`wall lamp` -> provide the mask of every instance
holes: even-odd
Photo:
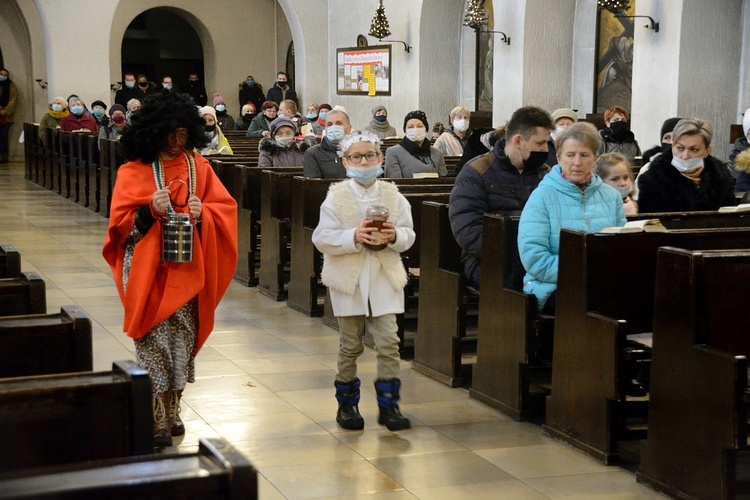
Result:
[[[479,33],[486,33],[501,34],[502,36],[500,39],[501,42],[507,44],[505,45],[510,45],[511,41],[510,37],[508,36],[503,32],[499,31],[486,30],[478,29],[480,30],[475,30]]]
[[[637,15],[633,16],[621,15],[616,14],[614,17],[621,18],[635,19],[636,18],[646,18],[650,21],[650,25],[647,24],[643,26],[652,30],[656,33],[658,33],[660,24],[653,19],[652,17],[643,15]]]
[[[370,30],[368,34],[373,37],[378,39],[380,42],[401,43],[403,44],[406,52],[410,53],[412,46],[408,45],[405,41],[395,40],[383,40],[392,34],[389,30],[389,25],[383,4],[383,0],[380,0],[371,24]]]
[[[35,80],[39,85],[42,89],[46,89],[47,87],[48,82],[47,81],[43,81],[43,79],[35,79]]]
[[[474,29],[476,33],[490,33],[502,35],[501,42],[510,45],[510,37],[501,31],[486,30],[482,28],[489,24],[489,17],[484,9],[484,0],[468,0],[463,25]]]

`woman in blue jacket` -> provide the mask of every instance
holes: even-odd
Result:
[[[527,272],[524,278],[524,293],[536,295],[539,310],[548,314],[554,314],[554,293],[557,287],[560,229],[572,229],[590,232],[595,232],[611,226],[623,226],[626,221],[620,195],[614,188],[603,183],[600,177],[593,172],[600,140],[596,129],[590,123],[576,123],[558,135],[555,143],[558,163],[543,179],[531,195],[522,212],[519,225],[518,242],[521,261]]]

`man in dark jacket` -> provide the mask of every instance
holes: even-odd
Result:
[[[262,88],[259,84],[255,82],[253,76],[248,75],[245,81],[240,84],[239,93],[239,102],[240,108],[248,103],[252,103],[255,110],[259,110],[266,99],[265,99]]]
[[[197,106],[206,106],[207,102],[207,93],[205,87],[199,78],[198,74],[194,72],[189,74],[189,77],[184,92],[190,95]]]
[[[140,90],[136,88],[136,78],[133,72],[128,72],[124,74],[123,79],[122,88],[117,91],[115,95],[115,103],[119,104],[126,108],[127,102],[134,98],[137,99],[140,93]]]
[[[326,114],[326,128],[321,143],[311,147],[304,153],[303,172],[304,177],[319,178],[346,178],[346,170],[338,154],[339,144],[345,135],[350,134],[352,129],[348,115],[342,111],[336,110]]]
[[[462,249],[462,260],[468,284],[478,289],[480,281],[480,260],[481,256],[483,215],[489,213],[508,215],[519,215],[529,196],[550,169],[545,163],[547,156],[547,144],[552,123],[549,113],[537,107],[524,107],[515,111],[507,125],[505,139],[497,141],[491,151],[468,162],[460,171],[450,196],[449,217],[453,234]]]
[[[290,87],[287,74],[284,72],[279,72],[277,75],[277,80],[275,85],[268,90],[267,96],[266,100],[275,102],[279,104],[284,100],[293,100],[297,106],[299,106],[298,99],[295,90]]]

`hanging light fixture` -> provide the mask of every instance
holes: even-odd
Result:
[[[381,40],[391,35],[388,21],[383,4],[383,0],[380,0],[379,5],[373,18],[370,30],[369,35]]]
[[[484,8],[484,0],[468,0],[467,3],[466,11],[463,25],[471,28],[475,30],[477,34],[484,33],[496,33],[502,35],[500,41],[510,46],[510,37],[501,31],[486,30],[482,28],[489,24],[489,17]]]
[[[464,25],[476,30],[481,30],[482,26],[487,25],[489,21],[489,18],[484,9],[484,0],[468,0],[463,26]]]
[[[599,8],[607,10],[615,14],[619,14],[626,10],[630,7],[630,0],[598,0],[598,4]]]

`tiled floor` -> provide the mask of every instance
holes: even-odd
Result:
[[[179,448],[195,448],[199,436],[223,436],[245,453],[260,471],[261,499],[355,497],[396,498],[629,499],[663,498],[637,482],[633,474],[617,467],[605,466],[544,435],[539,426],[514,421],[468,398],[467,390],[445,386],[411,370],[409,362],[402,362],[402,412],[412,420],[413,429],[393,434],[377,424],[377,409],[372,381],[376,362],[369,348],[361,358],[359,377],[364,381],[361,408],[366,424],[364,431],[343,431],[336,426],[333,381],[338,343],[337,332],[322,325],[319,319],[309,318],[257,293],[255,289],[232,283],[219,308],[214,332],[197,358],[197,382],[185,390],[183,412],[188,431]],[[58,311],[61,305],[76,303],[93,319],[95,370],[109,370],[113,360],[133,358],[133,342],[121,332],[122,310],[110,272],[100,253],[107,224],[107,219],[23,179],[23,164],[0,165],[0,242],[13,244],[21,251],[23,271],[37,271],[46,281],[48,311]]]

